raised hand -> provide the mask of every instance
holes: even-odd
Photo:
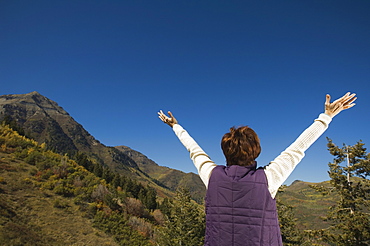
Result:
[[[346,109],[348,109],[354,106],[355,105],[354,101],[357,99],[356,94],[348,92],[345,95],[331,103],[330,102],[331,97],[330,96],[328,93],[326,96],[325,109],[325,113],[331,117],[333,117],[340,113],[342,111]]]
[[[172,126],[178,123],[178,122],[171,112],[169,110],[168,113],[170,117],[168,117],[168,116],[164,114],[162,110],[161,109],[158,113],[159,116],[158,117],[165,123],[171,127],[174,127]]]

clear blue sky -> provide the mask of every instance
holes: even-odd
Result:
[[[36,91],[55,101],[95,137],[107,146],[125,145],[141,152],[159,164],[188,172],[196,172],[185,150],[169,128],[157,118],[157,110],[170,110],[217,164],[224,164],[224,159],[220,146],[220,138],[231,126],[248,125],[255,129],[261,138],[263,150],[257,162],[263,166],[273,159],[297,137],[322,112],[326,92],[336,98],[348,91],[356,92],[359,98],[355,107],[337,116],[328,130],[312,147],[288,180],[287,185],[296,179],[314,182],[328,180],[327,165],[332,159],[326,148],[326,137],[331,137],[336,144],[354,144],[361,138],[365,144],[370,144],[369,118],[370,92],[370,1],[318,1],[219,1],[215,0],[193,1],[172,1],[140,0],[134,1],[62,0],[0,1],[0,94],[21,94]]]

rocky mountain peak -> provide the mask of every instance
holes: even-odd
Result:
[[[0,121],[5,117],[16,122],[19,126],[23,128],[28,137],[35,139],[38,143],[46,143],[47,146],[59,153],[63,153],[74,154],[78,152],[90,153],[98,157],[99,161],[108,165],[124,165],[132,167],[137,167],[135,163],[128,157],[120,152],[118,152],[113,148],[108,148],[102,144],[91,135],[62,108],[55,102],[35,91],[27,94],[13,94],[0,96]]]
[[[29,95],[33,96],[34,95],[40,96],[42,95],[38,92],[36,91],[32,91],[34,92],[31,92],[25,95]]]
[[[61,107],[55,102],[35,91],[27,94],[12,94],[0,96],[0,120],[6,117],[17,122],[18,125],[25,129],[28,135],[40,143],[44,142],[59,152],[75,152],[80,149],[90,149],[93,144],[98,142],[79,124]]]
[[[58,115],[69,115],[66,111],[55,102],[35,91],[27,94],[13,94],[0,96],[0,113],[3,114],[12,116],[12,118],[17,119],[27,118],[32,117],[41,117],[50,116],[54,118]]]

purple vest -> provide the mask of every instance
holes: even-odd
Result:
[[[222,166],[218,166],[213,169],[209,182],[208,188],[205,201],[206,209],[206,228],[205,245],[210,246],[251,246],[255,245],[262,246],[282,246],[282,242],[275,201],[268,190],[268,186],[266,176],[262,168],[256,169],[256,162],[254,166],[245,167],[234,165],[228,167]]]

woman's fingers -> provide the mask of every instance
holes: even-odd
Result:
[[[163,112],[161,109],[158,113],[159,116],[158,116],[163,122],[167,119],[165,118],[168,118]]]
[[[330,96],[329,94],[326,95],[325,110],[325,114],[326,112],[329,116],[333,117],[339,113],[343,110],[348,109],[354,106],[355,104],[353,103],[357,98],[355,93],[348,92],[345,94],[340,98],[331,103],[330,102],[331,97]]]

